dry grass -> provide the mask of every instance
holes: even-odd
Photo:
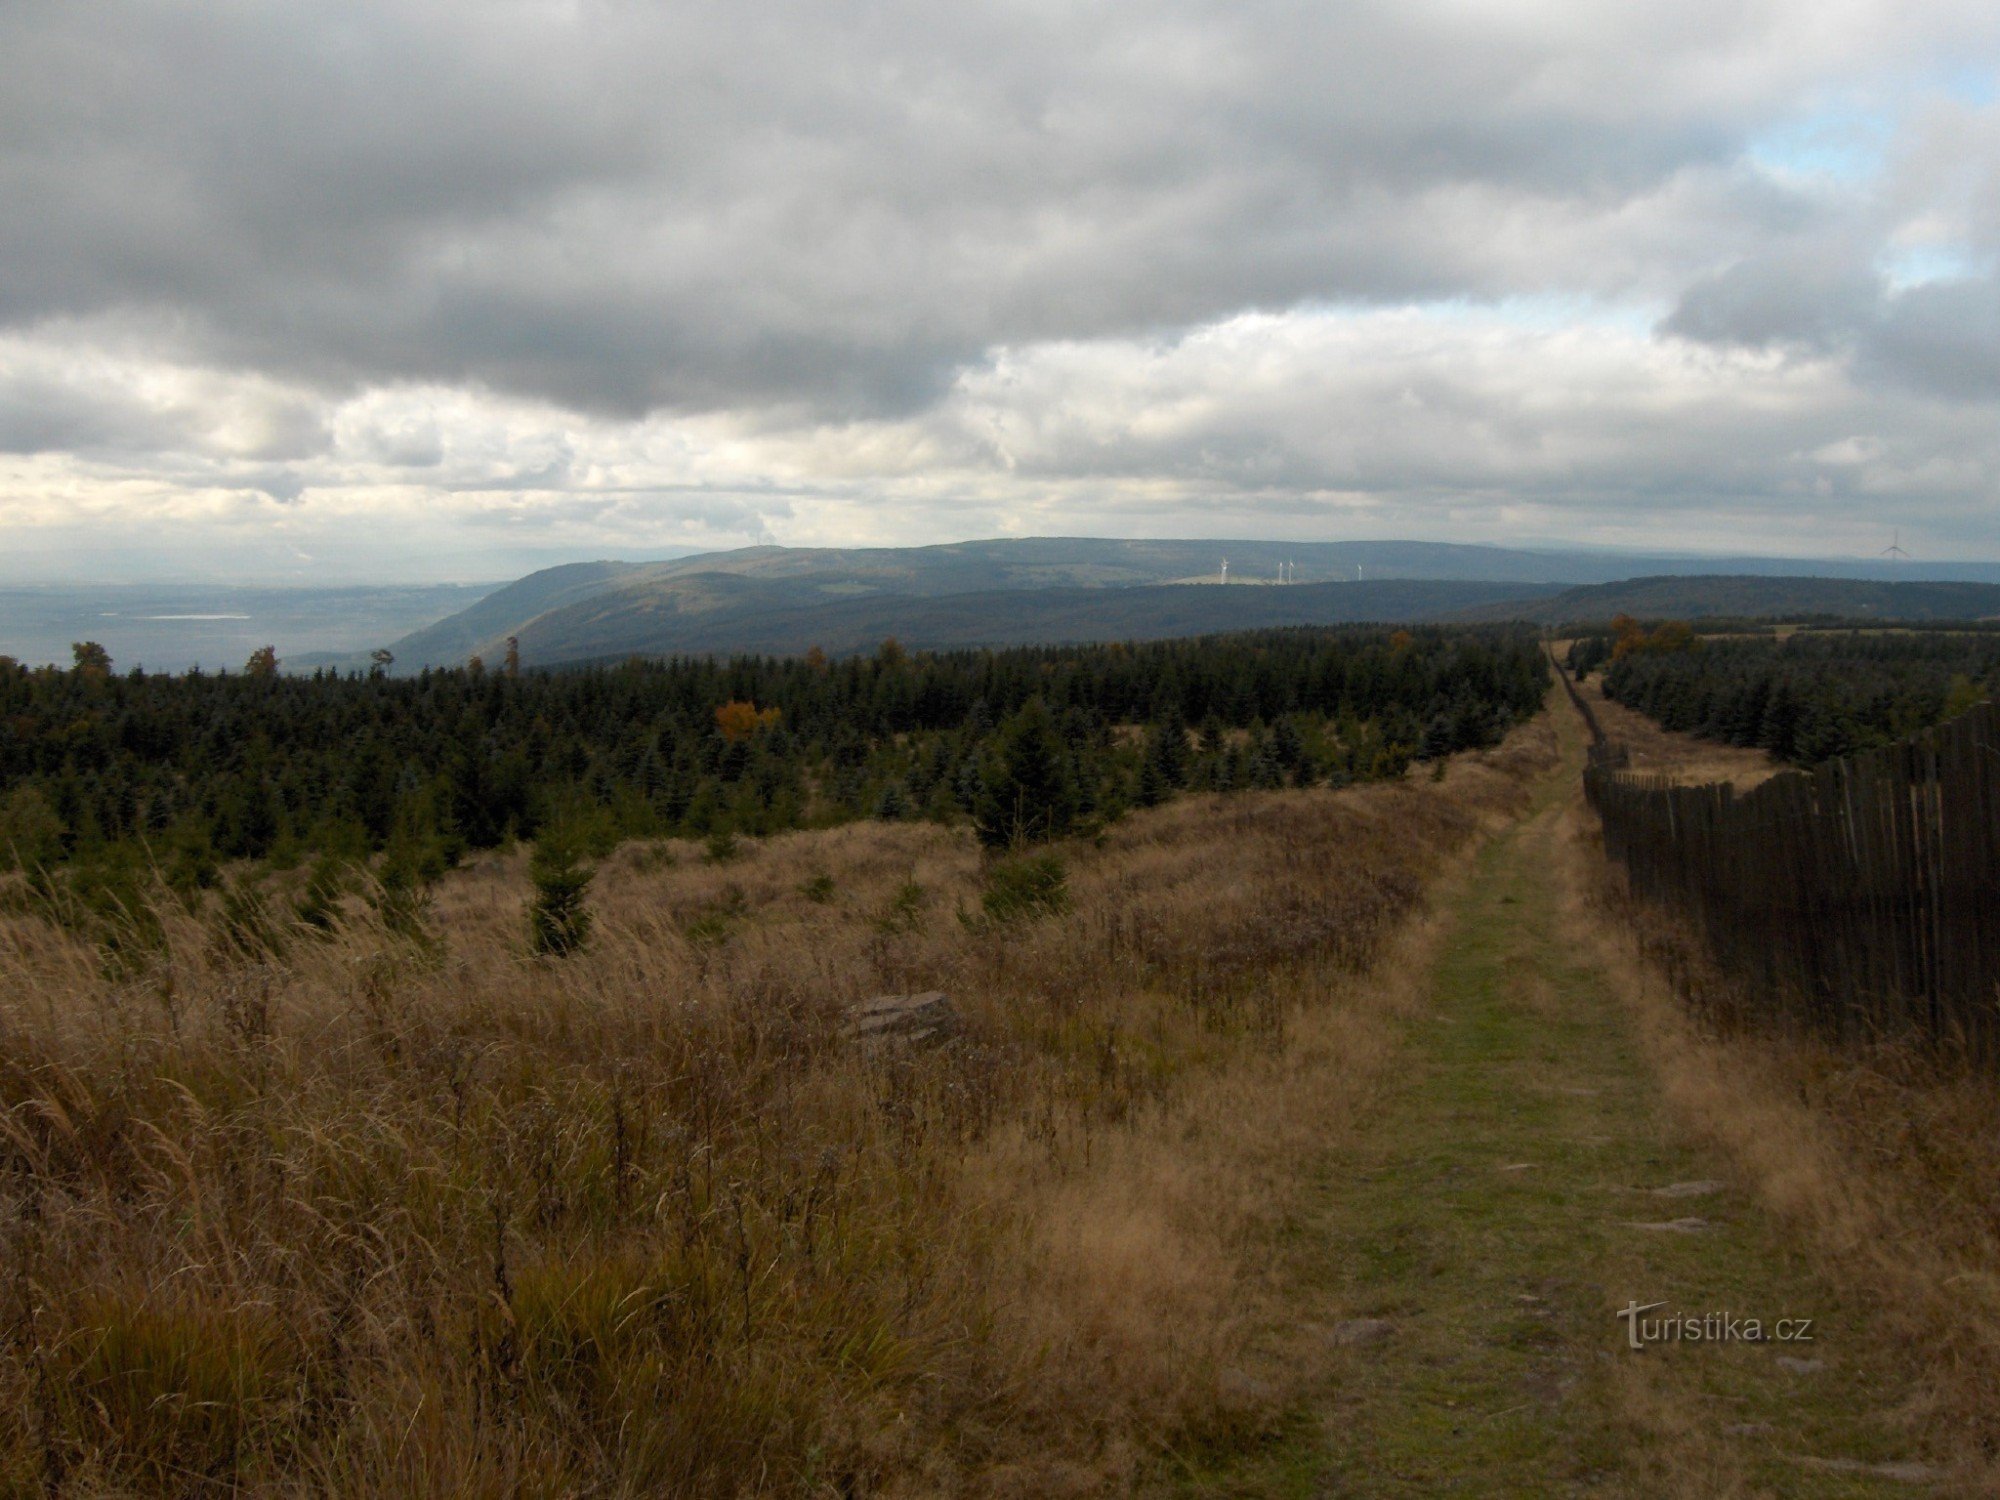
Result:
[[[1580,803],[1572,811],[1569,920],[1578,942],[1592,944],[1632,1004],[1642,1038],[1676,1113],[1698,1135],[1723,1149],[1764,1204],[1792,1230],[1820,1268],[1867,1305],[1879,1344],[1913,1394],[1895,1416],[1930,1451],[1956,1455],[1955,1488],[1985,1495],[2000,1485],[2000,1413],[1991,1396],[2000,1380],[2000,1182],[1992,1168],[2000,1153],[2000,1105],[1989,1078],[1901,1047],[1840,1048],[1754,1020],[1750,1002],[1706,957],[1697,939],[1656,909],[1632,899],[1603,857],[1594,822]]]
[[[871,825],[771,839],[718,866],[687,845],[621,849],[599,873],[592,948],[559,964],[525,957],[523,860],[490,858],[445,883],[429,950],[394,939],[360,914],[328,942],[296,934],[279,960],[232,959],[209,923],[166,910],[167,952],[115,979],[89,945],[28,915],[0,915],[0,1413],[0,1493],[251,1492],[478,1494],[1096,1492],[1177,1443],[1254,1429],[1282,1385],[1241,1375],[1273,1312],[1261,1279],[1286,1183],[1381,1074],[1399,982],[1368,977],[1411,933],[1427,886],[1553,759],[1545,722],[1433,783],[1182,800],[1119,824],[1100,846],[1069,849],[1071,905],[1063,915],[998,927],[977,920],[983,866],[969,836],[925,826]],[[966,1023],[948,1046],[866,1048],[842,1034],[842,1006],[877,992],[947,989]]]
[[[1591,706],[1609,740],[1630,750],[1632,771],[1665,777],[1687,785],[1728,782],[1745,791],[1787,769],[1784,763],[1762,750],[1740,748],[1665,729],[1647,716],[1604,697],[1601,676],[1594,676],[1577,685],[1580,693]]]

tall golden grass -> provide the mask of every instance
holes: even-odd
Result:
[[[1266,1321],[1258,1258],[1283,1182],[1343,1119],[1390,1048],[1385,982],[1368,977],[1421,909],[1427,885],[1554,760],[1552,732],[1540,722],[1433,782],[1181,800],[1118,824],[1099,844],[1068,847],[1069,909],[1003,925],[982,916],[983,861],[967,832],[880,823],[775,838],[714,864],[691,845],[626,846],[599,870],[591,947],[561,962],[527,956],[525,860],[489,857],[444,882],[429,946],[395,937],[357,905],[329,938],[293,931],[279,956],[245,959],[208,917],[161,899],[162,949],[111,967],[88,941],[17,908],[0,917],[0,1479],[3,1493],[802,1494],[1097,1491],[1180,1443],[1227,1434],[1283,1392],[1239,1373]],[[843,1007],[876,993],[936,988],[953,996],[962,1031],[944,1045],[863,1044],[845,1033]]]
[[[1868,1312],[1875,1349],[1909,1394],[1894,1415],[1933,1452],[1953,1457],[1953,1480],[1963,1493],[1991,1494],[2000,1486],[2000,1410],[1992,1396],[2000,1381],[2000,1179],[1992,1169],[2000,1150],[2000,1106],[1989,1075],[1959,1060],[1898,1043],[1836,1046],[1760,1011],[1754,990],[1717,965],[1693,930],[1629,891],[1618,868],[1605,860],[1597,821],[1580,800],[1570,809],[1567,917],[1578,946],[1597,952],[1630,1002],[1641,1041],[1679,1118],[1731,1158],[1743,1179],[1823,1273],[1848,1290]]]
[[[1628,751],[1632,770],[1653,776],[1663,776],[1686,786],[1726,781],[1745,792],[1787,769],[1785,764],[1765,750],[1738,747],[1664,729],[1649,717],[1604,696],[1601,674],[1578,684],[1579,693],[1590,704],[1608,738]]]

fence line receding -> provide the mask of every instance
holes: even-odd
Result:
[[[1595,753],[1585,774],[1586,794],[1602,819],[1607,853],[1624,866],[1634,892],[1679,912],[1703,932],[1718,962],[1772,1003],[1836,1039],[1915,1033],[1967,1051],[1988,1067],[2000,1062],[2000,710],[1986,703],[1954,720],[1890,747],[1775,777],[1741,794],[1730,784],[1687,786],[1622,770],[1615,754]]]

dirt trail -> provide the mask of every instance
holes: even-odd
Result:
[[[1262,1453],[1184,1472],[1187,1493],[1238,1495],[1851,1495],[1949,1493],[1949,1487],[1893,1426],[1892,1361],[1873,1357],[1865,1312],[1817,1277],[1715,1155],[1693,1145],[1669,1114],[1626,1009],[1604,972],[1564,934],[1564,827],[1576,794],[1582,723],[1556,698],[1567,754],[1527,818],[1491,842],[1453,901],[1426,1015],[1410,1024],[1401,1075],[1375,1119],[1327,1165],[1289,1248],[1301,1317],[1320,1324],[1334,1350],[1324,1387]],[[1810,1342],[1678,1341],[1632,1351],[1619,1308],[1661,1302],[1645,1317],[1812,1319]]]

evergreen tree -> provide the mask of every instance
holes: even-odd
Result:
[[[569,830],[553,830],[538,839],[528,868],[535,892],[529,907],[530,949],[539,956],[564,957],[580,949],[588,938],[592,918],[584,899],[594,871],[580,861],[580,842]]]
[[[1076,813],[1074,780],[1068,756],[1045,702],[1039,697],[1030,699],[999,731],[998,742],[987,763],[973,817],[980,841],[990,847],[1005,847],[1064,836],[1072,830]]]
[[[1170,702],[1162,718],[1149,734],[1143,775],[1150,772],[1150,783],[1161,790],[1163,796],[1186,785],[1191,760],[1185,723],[1176,704]]]

